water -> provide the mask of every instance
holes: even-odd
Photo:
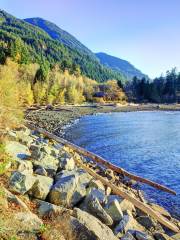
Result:
[[[66,138],[74,143],[102,156],[114,164],[124,168],[129,171],[140,176],[144,177],[165,185],[171,188],[177,192],[177,196],[169,194],[145,185],[142,186],[142,188],[149,199],[163,206],[175,216],[180,218],[180,112],[160,112],[135,112],[121,113],[103,114],[83,117],[82,119],[66,131]]]

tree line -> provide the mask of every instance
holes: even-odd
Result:
[[[137,102],[142,102],[163,103],[171,103],[180,102],[180,74],[175,67],[171,71],[167,71],[164,77],[162,74],[161,76],[154,79],[155,80],[144,79],[146,78],[139,79],[136,77],[134,77],[132,82],[127,84],[125,87],[129,100]]]

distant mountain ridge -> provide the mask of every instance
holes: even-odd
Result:
[[[102,64],[108,67],[109,67],[114,70],[120,72],[129,79],[129,78],[131,79],[135,76],[139,78],[143,78],[143,77],[147,78],[148,76],[144,74],[139,70],[132,65],[132,64],[125,60],[112,56],[102,52],[98,52],[100,53],[96,53],[96,55],[99,59],[101,63]]]

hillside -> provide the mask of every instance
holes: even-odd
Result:
[[[41,18],[28,18],[23,20],[44,30],[50,37],[60,42],[64,45],[73,49],[75,49],[84,54],[86,54],[90,56],[92,58],[97,60],[97,59],[94,53],[85,46],[73,36],[66,31],[65,31],[57,26],[57,25],[53,23],[48,21]]]
[[[48,65],[52,66],[57,63],[61,66],[62,69],[67,69],[73,72],[79,67],[82,74],[86,76],[99,82],[105,81],[109,79],[115,79],[123,82],[126,80],[121,73],[112,70],[100,64],[100,63],[88,49],[72,38],[68,42],[66,33],[66,44],[61,42],[58,40],[53,38],[46,32],[40,28],[26,22],[26,21],[18,19],[5,12],[0,9],[0,63],[4,63],[4,62],[7,57],[11,57],[20,63],[38,63],[41,65]],[[74,45],[69,43],[79,43],[79,47],[71,47]],[[67,41],[69,44],[68,46]]]
[[[96,55],[102,64],[110,68],[123,74],[129,79],[129,78],[131,79],[135,76],[139,78],[147,77],[147,75],[143,74],[140,70],[136,69],[132,64],[125,60],[123,60],[119,58],[109,55],[105,53],[103,53],[99,52],[101,53],[96,53]]]

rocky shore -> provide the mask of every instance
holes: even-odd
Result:
[[[113,194],[111,188],[105,186],[98,180],[94,178],[76,164],[76,160],[87,164],[87,159],[71,149],[24,127],[14,131],[9,131],[7,135],[8,139],[5,148],[12,160],[7,167],[7,173],[0,177],[1,186],[0,189],[0,239],[30,239],[34,240],[38,239],[45,240],[67,239],[88,240],[115,240],[119,239],[126,240],[176,240],[180,239],[179,233],[174,233],[168,230],[154,219],[137,208],[129,201]],[[111,169],[104,169],[92,162],[88,162],[89,166],[97,173],[126,191],[134,197],[141,201],[145,202],[155,211],[180,228],[180,223],[169,214],[166,210],[159,206],[151,203],[147,203],[140,192],[134,186],[135,182],[120,175],[115,174]],[[53,118],[54,111],[43,112]],[[64,110],[64,122],[69,121]],[[42,118],[40,122],[44,123],[46,117],[41,114]],[[10,233],[13,238],[6,238]],[[79,114],[77,110],[76,116]]]
[[[168,105],[146,104],[142,104],[138,105],[132,104],[126,105],[110,104],[108,105],[93,105],[69,106],[71,105],[64,106],[60,108],[56,108],[49,110],[44,110],[38,109],[37,111],[27,110],[26,113],[26,119],[33,122],[35,125],[45,129],[51,132],[57,133],[60,134],[62,133],[65,126],[71,123],[75,120],[85,115],[89,115],[101,113],[121,112],[140,111],[180,111],[180,105]]]

